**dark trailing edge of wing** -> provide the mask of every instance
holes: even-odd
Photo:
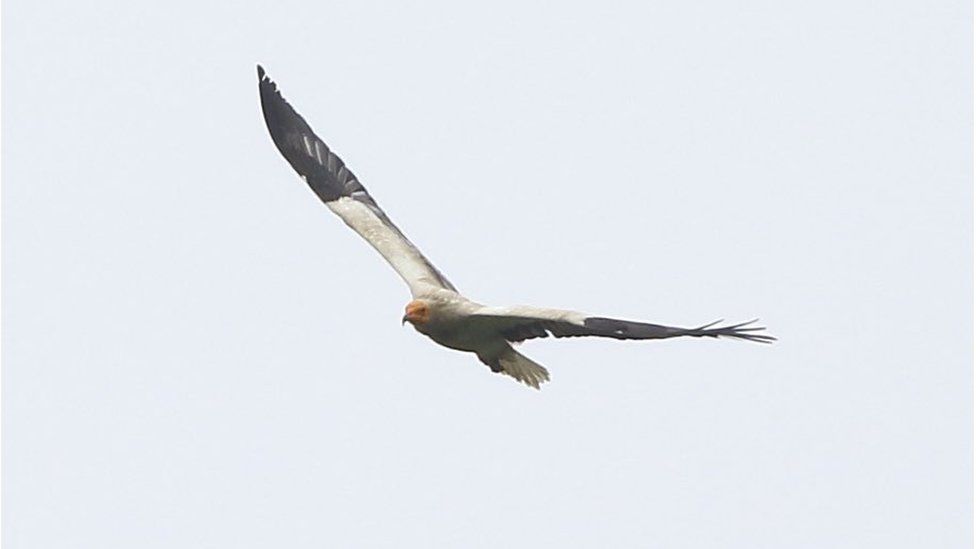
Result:
[[[589,317],[584,319],[583,326],[568,322],[533,319],[526,319],[525,323],[504,331],[503,334],[508,341],[517,342],[529,339],[547,337],[551,334],[556,338],[593,336],[629,340],[661,339],[686,336],[693,337],[725,337],[741,339],[763,343],[771,343],[777,339],[772,336],[758,333],[766,328],[753,325],[756,320],[728,326],[714,327],[720,320],[697,328],[686,329],[646,323],[599,317]]]
[[[382,222],[398,234],[416,251],[416,248],[386,215],[340,158],[317,136],[302,116],[298,114],[282,96],[275,83],[266,74],[262,66],[258,65],[259,90],[264,118],[269,132],[276,147],[288,162],[305,180],[309,186],[322,201],[328,203],[346,196],[367,206]],[[456,291],[454,287],[438,269],[417,250],[417,255],[423,259],[433,275],[443,287]]]
[[[289,163],[306,181],[319,198],[325,202],[330,202],[344,196],[351,196],[355,193],[369,194],[352,173],[336,155],[318,138],[302,116],[298,114],[282,96],[276,85],[266,74],[263,68],[258,64],[259,87],[261,103],[265,121],[273,141],[277,148]]]

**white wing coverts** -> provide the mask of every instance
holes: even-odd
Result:
[[[445,347],[474,353],[495,372],[504,373],[536,389],[550,378],[547,370],[513,348],[511,344],[535,338],[590,336],[639,340],[687,337],[732,338],[769,344],[776,339],[751,322],[720,326],[716,322],[693,328],[683,328],[588,315],[571,311],[522,306],[512,307],[485,307],[458,294],[455,288],[424,256],[391,221],[349,169],[315,134],[303,118],[284,99],[273,82],[258,65],[259,90],[264,118],[275,146],[319,198],[350,227],[375,248],[406,282],[415,299],[408,304],[403,320],[411,322],[418,331]]]
[[[284,100],[273,81],[266,74],[262,67],[258,66],[259,88],[264,119],[275,145],[289,163],[328,207],[379,252],[408,285],[412,294],[417,296],[432,288],[456,289],[423,255],[388,218],[353,174],[311,129],[304,119]]]

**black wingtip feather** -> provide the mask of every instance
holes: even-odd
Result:
[[[265,72],[261,65],[257,65],[259,80],[259,93],[264,120],[274,145],[285,159],[322,201],[328,203],[343,197],[352,197],[369,208],[380,220],[401,237],[426,264],[434,280],[443,287],[452,290],[457,290],[443,275],[420,254],[379,207],[355,176],[344,163],[313,131],[307,122],[283,97],[277,85]]]
[[[759,343],[772,344],[777,338],[771,335],[765,334],[751,333],[767,329],[762,326],[755,326],[754,323],[758,322],[758,318],[749,321],[723,327],[707,329],[699,329],[691,331],[688,335],[699,337],[726,337],[746,340]]]
[[[364,190],[352,173],[312,130],[308,124],[283,97],[277,85],[264,71],[263,67],[258,64],[259,84],[259,92],[265,123],[275,145],[286,160],[324,202],[329,202],[358,190]]]
[[[705,330],[719,324],[725,320],[723,319],[719,319],[717,320],[709,323],[694,329],[697,331]]]

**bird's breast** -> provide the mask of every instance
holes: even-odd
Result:
[[[432,320],[431,322],[422,325],[416,326],[417,330],[427,336],[440,345],[456,350],[476,352],[483,349],[500,337],[496,334],[484,333],[462,319],[456,319],[448,322]]]

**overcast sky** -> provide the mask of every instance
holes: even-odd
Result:
[[[954,548],[972,545],[972,6],[964,1],[921,1],[525,3],[399,5],[391,2],[13,2],[3,3],[3,538],[5,548],[387,547]],[[529,342],[520,349],[550,369],[553,381],[538,392],[491,372],[470,355],[442,349],[399,322],[409,292],[388,265],[320,203],[276,152],[261,120],[255,68],[259,61],[316,131],[348,164],[397,224],[464,293],[483,303],[553,306],[682,326],[759,317],[780,340],[775,346],[695,339],[626,343],[601,339]]]

